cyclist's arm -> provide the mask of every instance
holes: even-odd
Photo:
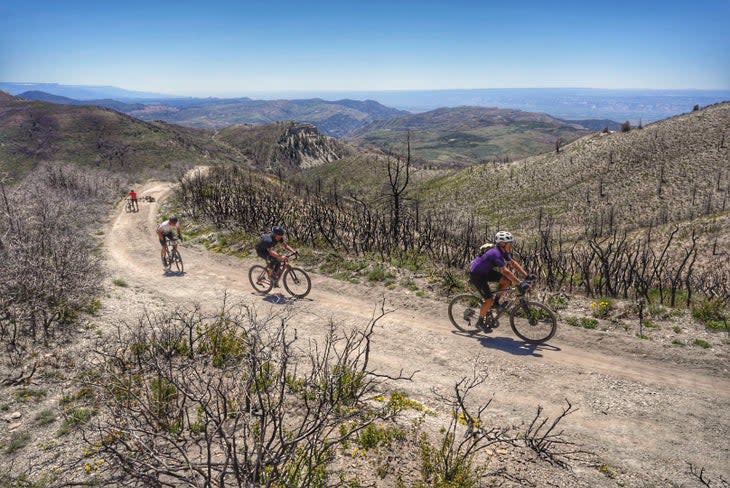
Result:
[[[506,277],[515,285],[520,283],[519,279],[516,276],[509,268],[506,264],[504,267],[500,268],[500,271],[502,275]]]
[[[275,247],[271,246],[273,247],[268,248],[267,250],[270,255],[279,261],[284,261],[285,257],[281,254],[276,251]]]
[[[287,243],[283,243],[283,247],[287,250],[292,253],[295,253],[298,252]]]
[[[183,240],[183,236],[180,224],[178,223],[176,226],[176,230],[178,238],[181,242]]]
[[[512,259],[509,263],[518,271],[524,276],[527,277],[528,274],[524,269],[516,260]]]

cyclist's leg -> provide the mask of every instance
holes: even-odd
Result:
[[[169,267],[170,263],[167,262],[168,248],[168,240],[171,240],[173,236],[171,232],[169,232],[164,234],[160,242],[162,246],[161,252],[161,256],[163,267]]]
[[[493,302],[493,295],[488,283],[488,275],[470,273],[470,282],[479,292],[484,300],[480,310],[480,318],[483,319],[488,314]]]
[[[497,291],[499,292],[504,290],[508,288],[511,283],[509,279],[501,274],[495,271],[493,276],[491,277],[496,279],[490,279],[490,281],[496,281],[498,285],[497,286]],[[497,294],[494,303],[495,305],[499,303],[500,294]]]
[[[267,261],[267,269],[271,269],[270,275],[274,284],[274,288],[278,286],[278,280],[280,276],[281,267],[281,263],[277,259],[270,255]]]
[[[167,246],[165,237],[163,236],[159,241],[159,242],[161,246],[161,254],[160,252],[161,259],[163,266],[163,268],[166,264]]]

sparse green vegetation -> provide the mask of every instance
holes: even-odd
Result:
[[[24,431],[16,431],[11,434],[10,439],[6,448],[6,452],[9,454],[19,450],[27,446],[30,442],[32,438],[31,433]]]
[[[59,437],[66,435],[78,426],[84,424],[89,421],[94,414],[94,411],[90,409],[82,407],[70,407],[64,413],[65,417],[57,433]]]
[[[723,301],[718,298],[703,300],[692,307],[692,316],[709,328],[717,330],[727,330],[728,312],[724,307]]]
[[[613,467],[609,465],[604,463],[605,464],[601,464],[598,468],[598,471],[603,474],[609,478],[614,479],[618,476],[618,471]]]
[[[607,318],[611,312],[614,308],[614,300],[608,297],[605,297],[598,300],[594,300],[591,304],[592,313],[593,317],[600,318]]]
[[[694,339],[693,344],[702,348],[707,349],[712,347],[710,343],[702,339]]]
[[[15,397],[18,401],[27,402],[36,402],[46,396],[47,392],[45,389],[37,388],[20,388],[13,393]]]
[[[403,440],[405,437],[405,432],[398,427],[388,426],[381,427],[375,424],[369,424],[358,434],[357,441],[359,448],[366,450],[372,449],[379,446],[390,447],[392,442],[395,440]]]
[[[554,310],[562,310],[567,308],[568,304],[568,300],[567,296],[560,294],[550,295],[547,299],[547,304]]]
[[[54,411],[49,409],[44,409],[36,414],[34,418],[36,425],[43,426],[55,422],[57,417]]]
[[[649,319],[644,319],[642,322],[643,327],[645,327],[651,329],[656,329],[656,330],[660,329],[660,325],[656,323]]]
[[[128,284],[124,279],[120,278],[115,278],[112,283],[117,286],[122,287],[128,287]]]
[[[599,323],[597,319],[585,317],[568,317],[564,320],[570,325],[576,327],[581,327],[587,329],[596,329]]]

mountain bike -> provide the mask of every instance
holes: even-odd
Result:
[[[174,238],[166,238],[167,247],[166,245],[167,252],[165,258],[165,267],[172,271],[173,270],[180,274],[184,274],[184,267],[182,258],[178,249],[178,239]]]
[[[297,298],[303,298],[311,291],[311,281],[309,276],[303,269],[291,266],[289,259],[279,265],[278,270],[274,270],[270,276],[266,267],[258,264],[251,267],[248,274],[250,283],[255,290],[264,294],[269,293],[275,285],[281,282],[288,293]],[[297,253],[285,254],[286,258],[297,258]]]
[[[519,338],[529,343],[543,343],[549,340],[555,335],[557,328],[557,318],[555,312],[543,303],[526,300],[525,292],[516,287],[510,287],[493,293],[497,304],[491,308],[485,325],[493,329],[499,327],[499,319],[504,315],[508,315],[512,330]],[[449,304],[448,311],[449,319],[454,326],[461,331],[473,334],[485,331],[477,325],[480,309],[484,301],[481,297],[475,294],[466,293],[454,297]],[[525,281],[530,284],[530,280]]]
[[[127,213],[136,212],[134,203],[131,198],[127,198],[126,202],[126,206],[125,209]]]

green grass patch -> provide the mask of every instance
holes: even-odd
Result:
[[[686,345],[684,342],[678,339],[674,339],[673,341],[672,339],[672,344],[678,346],[685,347]]]
[[[81,407],[71,407],[66,412],[66,417],[63,422],[57,433],[57,436],[63,436],[68,434],[75,428],[88,422],[94,414],[93,410]]]
[[[660,326],[656,323],[648,319],[644,319],[642,322],[643,327],[645,327],[651,329],[656,329],[656,330],[660,329]]]
[[[723,302],[717,298],[704,300],[692,307],[692,316],[706,326],[716,330],[725,330],[728,317],[728,312],[724,307]]]
[[[36,425],[40,426],[47,425],[51,423],[55,422],[57,417],[54,411],[49,409],[44,409],[36,414],[34,418]]]
[[[693,343],[694,345],[707,349],[712,347],[710,343],[702,339],[695,339]]]
[[[6,452],[9,454],[19,450],[27,446],[30,442],[32,438],[31,434],[27,432],[15,432],[11,434],[11,437],[6,448]]]
[[[14,392],[15,399],[22,402],[27,402],[36,401],[41,399],[45,397],[47,393],[45,389],[33,388],[20,388]]]
[[[552,295],[547,298],[547,304],[554,310],[562,310],[567,308],[568,304],[568,297],[561,295]]]
[[[570,325],[576,327],[581,327],[587,329],[596,329],[598,325],[598,320],[594,318],[582,317],[581,318],[575,317],[568,317],[564,320]]]
[[[361,431],[359,432],[356,443],[360,449],[367,450],[380,446],[387,447],[391,447],[393,440],[404,440],[406,436],[405,432],[401,429],[396,427],[380,427],[373,423],[367,426]]]
[[[377,265],[367,272],[366,277],[369,282],[389,282],[393,280],[395,276],[382,267]]]
[[[128,283],[123,279],[119,278],[117,278],[112,281],[112,283],[115,285],[121,287],[128,287]]]

